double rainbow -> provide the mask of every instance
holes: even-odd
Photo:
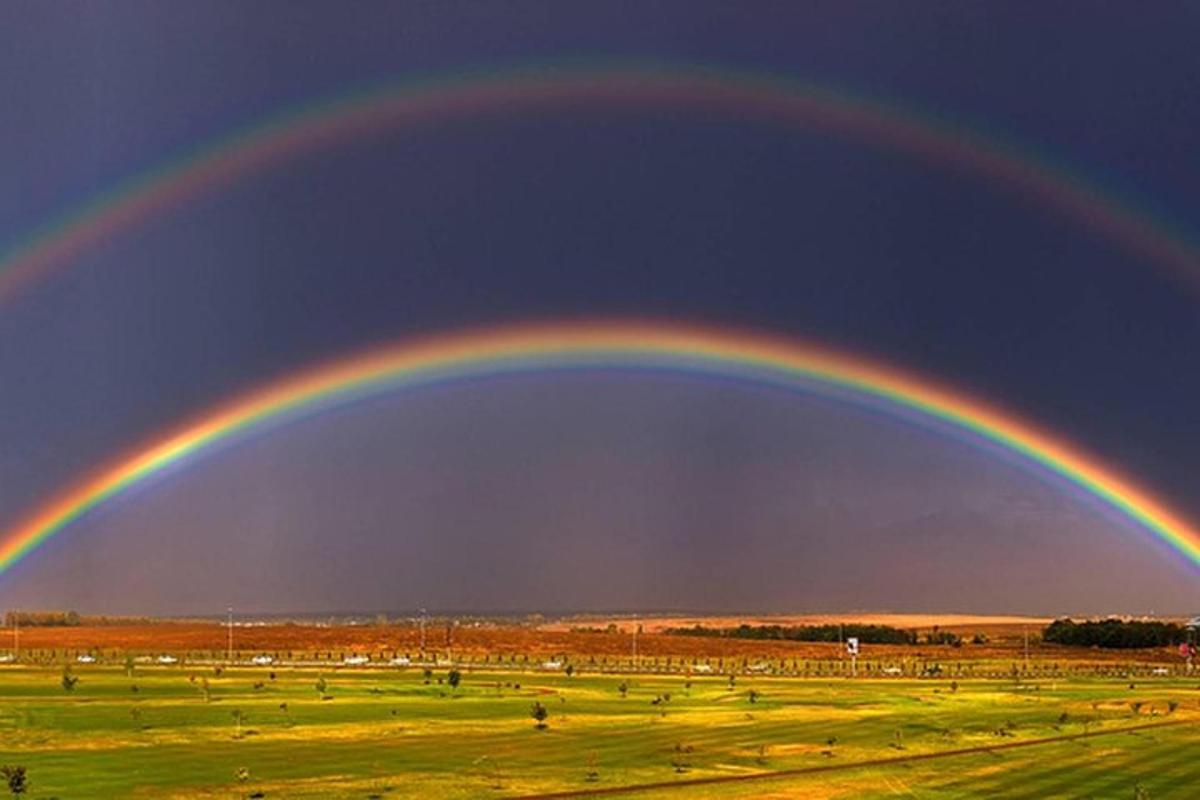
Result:
[[[0,574],[91,509],[174,464],[247,432],[298,418],[372,394],[450,380],[500,374],[611,367],[681,370],[700,374],[729,376],[784,386],[819,384],[880,402],[898,412],[913,412],[949,425],[1012,452],[1086,490],[1174,547],[1191,562],[1200,566],[1200,532],[1145,490],[1070,444],[984,402],[905,371],[842,352],[779,338],[713,328],[642,322],[614,321],[529,325],[473,331],[378,347],[317,367],[253,391],[207,413],[101,469],[33,512],[0,540]]]

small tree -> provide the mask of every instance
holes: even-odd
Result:
[[[546,721],[548,714],[547,708],[539,701],[535,701],[532,706],[530,712],[531,717],[535,720],[535,727],[540,730],[544,730],[548,727]]]
[[[61,680],[61,684],[63,689],[68,692],[73,691],[79,679],[72,674],[70,666],[64,666]]]
[[[573,664],[567,664],[565,671],[566,676],[569,678],[574,674],[575,669]]]
[[[627,695],[629,687],[626,681],[622,681],[618,686],[618,691],[621,697],[625,698]]]
[[[448,673],[447,678],[447,682],[453,690],[456,690],[461,680],[461,672],[453,667]]]
[[[27,779],[26,767],[18,765],[5,765],[0,767],[0,774],[4,779],[8,789],[13,796],[19,796],[24,794],[28,791],[29,783]]]
[[[246,717],[243,711],[239,709],[235,709],[231,711],[231,715],[235,723],[235,731],[233,739],[243,739],[242,726],[246,719]]]
[[[244,785],[250,780],[250,772],[248,768],[244,767],[239,767],[235,772],[235,778],[242,788],[242,796],[245,797]]]
[[[315,689],[323,700],[328,697],[327,692],[328,685],[323,676],[318,676],[318,678],[314,685]]]
[[[680,742],[675,745],[674,754],[671,760],[671,764],[676,773],[684,773],[691,767],[689,756],[693,751],[693,746]]]

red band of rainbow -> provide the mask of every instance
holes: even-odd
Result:
[[[516,326],[454,334],[372,348],[253,391],[204,415],[101,469],[29,515],[0,540],[0,574],[87,511],[170,465],[242,432],[301,413],[392,388],[495,373],[575,367],[630,365],[672,366],[700,373],[747,377],[768,382],[816,382],[866,396],[950,424],[1033,462],[1077,485],[1170,544],[1193,564],[1200,565],[1200,532],[1145,490],[1070,444],[984,402],[909,373],[856,356],[790,340],[706,327],[688,327],[660,323],[611,321]]]
[[[394,83],[295,108],[208,143],[125,182],[33,232],[0,255],[0,302],[95,244],[165,212],[201,192],[294,157],[366,133],[425,122],[491,113],[510,114],[581,104],[609,107],[690,108],[776,124],[806,126],[882,146],[993,182],[1072,219],[1082,227],[1116,242],[1138,258],[1165,268],[1200,290],[1200,255],[1193,244],[1161,222],[1054,164],[980,132],[896,105],[807,82],[723,68],[638,63],[601,66],[551,66],[453,76],[435,80]]]

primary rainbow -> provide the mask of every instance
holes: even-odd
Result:
[[[451,334],[374,348],[309,370],[250,392],[206,414],[99,470],[33,512],[0,540],[0,574],[89,510],[152,475],[241,433],[386,390],[463,378],[517,372],[614,367],[668,369],[737,377],[776,385],[807,385],[818,382],[939,420],[1013,452],[1083,488],[1173,546],[1191,562],[1200,566],[1200,532],[1146,491],[1068,443],[986,403],[907,372],[846,353],[781,338],[719,329],[647,322],[609,321],[515,326]]]
[[[205,144],[122,183],[44,225],[0,253],[0,301],[103,240],[161,214],[201,192],[282,161],[360,135],[419,123],[492,113],[513,114],[580,103],[635,108],[683,107],[776,124],[806,125],[880,145],[991,181],[1063,214],[1085,228],[1108,238],[1150,264],[1158,264],[1200,289],[1200,254],[1190,241],[1161,222],[1066,169],[1000,139],[903,106],[809,82],[725,68],[674,64],[619,63],[603,65],[554,65],[454,75],[433,80],[396,82],[299,106]]]

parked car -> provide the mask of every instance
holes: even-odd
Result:
[[[390,664],[394,666],[407,666],[411,665],[411,659],[406,656],[398,656],[390,659]]]
[[[158,663],[166,665],[178,663],[179,658],[169,655],[165,654],[161,655],[156,659]]]
[[[369,656],[360,654],[355,655],[349,655],[343,658],[343,664],[352,666],[368,664],[370,660]]]
[[[88,654],[78,654],[75,660],[79,663],[91,664],[96,662],[96,657],[92,655]]]
[[[274,658],[269,655],[262,654],[254,657],[252,660],[252,664],[262,666],[270,665],[274,663]]]

